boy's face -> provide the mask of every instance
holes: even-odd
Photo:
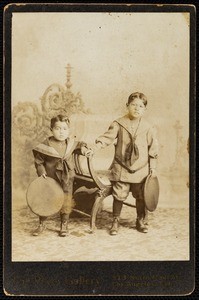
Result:
[[[59,141],[64,141],[69,135],[69,128],[67,124],[66,123],[66,122],[57,121],[54,125],[55,126],[51,129],[53,134],[54,138]]]
[[[131,102],[129,103],[131,104],[127,104],[127,106],[130,118],[136,119],[142,117],[146,109],[146,108],[142,100],[138,98],[136,98]]]

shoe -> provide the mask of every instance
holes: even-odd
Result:
[[[68,224],[66,221],[65,223],[61,223],[61,226],[59,234],[60,237],[64,237],[69,234],[68,228]]]
[[[112,226],[110,230],[110,235],[117,235],[118,234],[119,220],[116,216],[113,220]]]
[[[41,234],[46,228],[46,226],[42,224],[40,224],[33,233],[33,236],[37,236]]]
[[[148,228],[144,222],[142,221],[144,220],[141,220],[137,219],[136,222],[136,229],[140,232],[144,233],[148,233]]]

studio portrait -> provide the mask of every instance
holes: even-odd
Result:
[[[190,14],[185,12],[147,12],[12,12],[11,62],[12,66],[11,91],[11,176],[12,184],[11,207],[11,245],[13,262],[45,262],[158,261],[190,261],[190,192],[189,169],[190,53]]]

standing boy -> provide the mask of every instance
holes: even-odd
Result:
[[[88,150],[85,143],[76,141],[72,138],[69,138],[70,128],[69,123],[69,119],[65,116],[59,115],[51,119],[50,128],[53,136],[48,137],[45,141],[33,149],[34,159],[36,169],[38,176],[41,176],[45,178],[48,176],[56,180],[61,186],[63,190],[65,199],[62,207],[60,213],[61,221],[61,225],[59,235],[62,237],[66,236],[68,232],[68,225],[69,215],[72,209],[72,204],[73,184],[75,172],[74,167],[73,155],[74,151],[79,149],[84,156]],[[45,228],[44,222],[47,217],[39,217],[39,225],[33,233],[34,236],[37,236],[43,232]]]
[[[147,104],[147,97],[142,93],[137,92],[130,94],[127,105],[128,114],[114,121],[106,132],[96,140],[96,144],[95,149],[101,149],[115,142],[115,153],[113,162],[111,168],[113,192],[113,223],[110,232],[111,235],[115,235],[118,233],[119,219],[121,212],[123,203],[127,198],[130,191],[136,200],[136,210],[137,212],[136,227],[139,232],[146,233],[148,232],[147,219],[146,221],[147,213],[144,201],[144,183],[147,175],[156,176],[156,171],[158,151],[158,145],[155,128],[143,119]]]

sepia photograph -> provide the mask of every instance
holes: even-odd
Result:
[[[11,263],[58,263],[129,262],[135,264],[146,262],[158,263],[167,262],[189,262],[192,258],[191,250],[192,210],[190,195],[190,117],[190,88],[190,26],[191,14],[189,10],[180,11],[126,10],[88,11],[32,10],[33,5],[26,11],[13,9],[11,24],[11,82],[10,86],[11,128],[11,184],[10,215],[11,231],[10,235]],[[113,286],[126,294],[133,294],[139,283],[144,290],[150,278],[133,278],[133,272],[123,279],[115,274]],[[167,284],[172,291],[172,281],[179,281],[171,271],[169,280],[153,277],[149,294],[155,290],[156,285],[166,294]],[[87,279],[83,275],[76,278],[79,284],[82,280],[88,288],[93,284],[99,285],[97,277],[90,275]],[[125,291],[125,283],[131,291]]]

